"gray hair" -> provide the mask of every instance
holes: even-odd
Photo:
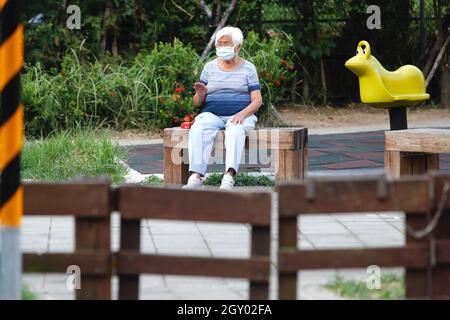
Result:
[[[218,40],[222,37],[226,35],[230,35],[232,38],[233,44],[236,46],[241,46],[243,42],[244,37],[242,32],[239,28],[230,26],[228,26],[221,29],[217,32],[215,40],[215,44],[217,44]]]

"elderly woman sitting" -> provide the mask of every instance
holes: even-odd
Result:
[[[201,114],[197,115],[189,133],[189,169],[191,173],[185,188],[198,188],[203,186],[203,181],[213,144],[218,130],[225,129],[225,147],[226,151],[225,170],[220,189],[232,189],[234,185],[234,177],[238,171],[245,143],[245,136],[247,131],[255,128],[257,118],[254,114],[262,104],[262,100],[257,70],[253,64],[238,55],[243,42],[243,34],[239,28],[231,27],[225,27],[217,32],[215,42],[217,58],[209,62],[204,66],[199,82],[194,84],[195,93],[194,104],[197,108],[204,104]]]

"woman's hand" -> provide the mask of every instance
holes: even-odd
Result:
[[[246,117],[239,113],[236,113],[231,119],[231,123],[236,125],[237,124],[242,124],[245,118]]]
[[[200,82],[196,82],[193,87],[196,93],[197,94],[202,97],[206,96],[207,92],[207,88],[206,85]]]

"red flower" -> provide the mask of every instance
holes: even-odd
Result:
[[[174,117],[173,119],[174,123],[179,123],[179,117]]]
[[[279,88],[281,85],[281,84],[280,80],[275,80],[274,83],[275,87]]]
[[[174,96],[173,94],[173,100],[177,102],[178,101],[182,98],[181,97],[179,94],[175,94]]]
[[[177,93],[181,93],[181,92],[185,91],[185,87],[183,86],[176,88],[175,92]]]
[[[194,115],[192,114],[190,114],[189,117],[191,121],[194,119]]]
[[[182,119],[186,122],[189,122],[191,120],[190,117],[191,116],[186,116]]]

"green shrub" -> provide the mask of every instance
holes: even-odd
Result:
[[[192,47],[175,39],[170,43],[158,43],[150,52],[142,51],[133,61],[125,62],[112,58],[105,59],[101,62],[84,56],[82,45],[78,51],[70,49],[63,58],[60,70],[52,69],[46,70],[38,63],[34,65],[27,65],[23,77],[23,97],[25,108],[25,129],[28,136],[39,137],[77,127],[88,128],[139,129],[145,130],[176,126],[187,116],[192,120],[195,111],[193,105],[193,85],[198,79],[204,63]],[[267,40],[261,40],[255,33],[249,32],[242,51],[243,57],[253,62],[259,71],[263,97],[267,106],[280,103],[289,98],[289,90],[295,74],[292,67],[295,56],[291,46],[290,37],[284,35]],[[258,115],[265,114],[263,109]]]
[[[235,186],[264,186],[273,187],[276,183],[267,176],[252,176],[247,173],[237,173],[235,177]],[[204,184],[210,186],[220,186],[223,175],[223,173],[212,173],[205,179]]]
[[[145,185],[160,185],[164,184],[164,180],[160,178],[159,177],[154,175],[149,175],[151,176],[146,177],[142,183]]]
[[[172,43],[162,43],[156,44],[154,48],[149,54],[141,53],[137,56],[133,65],[130,71],[133,74],[149,87],[154,89],[150,93],[153,98],[152,103],[154,107],[153,120],[155,126],[160,128],[177,125],[184,120],[181,119],[193,113],[194,109],[192,98],[193,94],[193,84],[197,81],[202,68],[202,64],[196,52],[189,44],[185,45],[176,38]]]
[[[149,54],[141,53],[131,65],[121,64],[104,65],[98,61],[81,64],[76,51],[72,50],[63,59],[60,73],[55,70],[44,71],[41,65],[27,66],[23,79],[23,93],[26,112],[26,134],[33,136],[45,136],[55,130],[59,131],[78,126],[87,127],[105,127],[117,129],[141,129],[162,128],[179,124],[181,118],[193,113],[192,92],[185,88],[191,88],[199,71],[199,57],[190,46],[185,46],[176,38],[172,44],[158,44]]]
[[[276,106],[290,99],[292,84],[297,73],[294,69],[294,62],[298,57],[292,42],[292,37],[284,33],[278,35],[274,35],[268,39],[260,38],[256,32],[249,32],[244,42],[241,56],[255,64],[258,71],[263,99],[266,104],[272,104]]]

